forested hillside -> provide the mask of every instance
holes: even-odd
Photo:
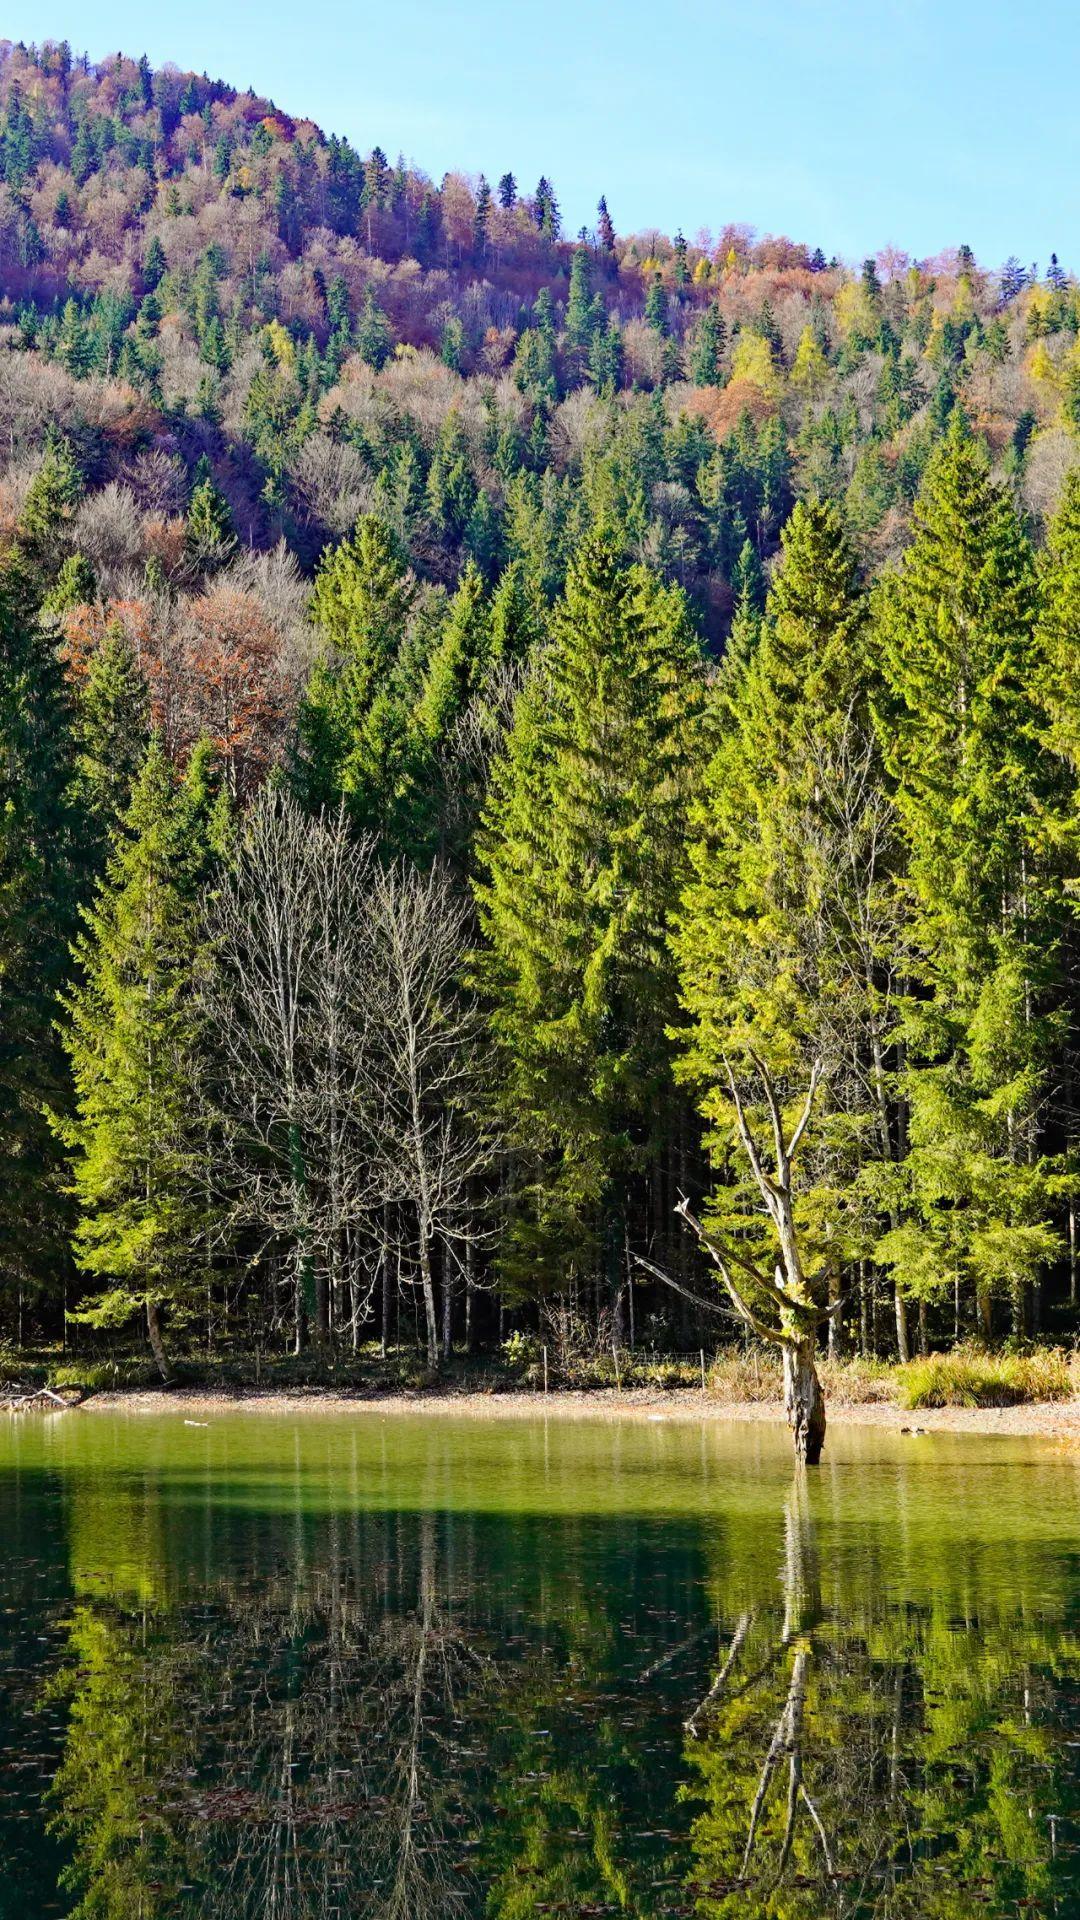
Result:
[[[905,1356],[916,1343],[1072,1332],[1076,1298],[1077,777],[1080,766],[1080,289],[1061,266],[984,268],[965,246],[917,263],[892,248],[854,268],[809,245],[721,224],[717,235],[620,234],[602,198],[594,230],[564,236],[554,182],[425,174],[198,74],[0,43],[0,1313],[9,1339],[149,1337],[158,1359],[184,1344],[337,1348],[418,1331],[427,1354],[543,1324],[561,1337],[696,1347],[717,1267],[736,1320]]]

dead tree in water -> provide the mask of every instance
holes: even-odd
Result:
[[[715,1264],[732,1303],[744,1323],[762,1339],[780,1347],[783,1361],[785,1407],[798,1461],[817,1465],[823,1448],[826,1424],[824,1400],[814,1359],[818,1329],[839,1306],[821,1302],[806,1268],[795,1219],[792,1167],[811,1121],[815,1093],[820,1079],[820,1062],[815,1062],[798,1122],[787,1137],[775,1081],[759,1055],[750,1055],[764,1095],[773,1134],[773,1163],[770,1167],[748,1119],[745,1105],[729,1063],[725,1064],[738,1135],[776,1243],[772,1274],[739,1243],[696,1219],[684,1197],[677,1208]]]

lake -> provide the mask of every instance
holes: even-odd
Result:
[[[1050,1443],[832,1428],[824,1466],[798,1481],[783,1428],[711,1424],[228,1412],[193,1428],[180,1415],[11,1415],[0,1425],[1,1915],[238,1920],[440,1920],[598,1914],[793,1919],[1080,1915],[1080,1458]]]

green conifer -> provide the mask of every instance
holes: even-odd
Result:
[[[158,735],[152,737],[108,869],[75,948],[81,983],[68,997],[66,1042],[76,1094],[75,1116],[59,1126],[73,1158],[72,1180],[79,1209],[74,1248],[81,1269],[104,1288],[80,1308],[78,1317],[97,1327],[121,1326],[142,1315],[158,1368],[166,1375],[163,1314],[181,1326],[190,1303],[196,1211],[191,1166],[191,1102],[196,1024],[193,995],[199,936],[189,877],[192,858],[188,815]]]
[[[623,570],[606,542],[593,538],[577,554],[555,617],[553,643],[522,695],[485,804],[477,895],[487,948],[478,964],[504,1066],[501,1095],[508,1127],[536,1178],[526,1181],[507,1257],[518,1284],[539,1287],[618,1255],[631,1182],[647,1163],[672,1099],[667,1023],[674,996],[666,933],[682,862],[682,824],[700,693],[700,664],[682,598],[637,569]]]

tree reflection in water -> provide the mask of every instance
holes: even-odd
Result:
[[[495,1664],[439,1600],[434,1521],[423,1518],[407,1565],[380,1565],[363,1597],[339,1579],[272,1583],[262,1591],[214,1591],[200,1610],[131,1610],[111,1596],[78,1606],[70,1620],[68,1658],[51,1688],[70,1702],[67,1743],[51,1794],[53,1824],[73,1846],[67,1883],[80,1897],[74,1913],[103,1920],[142,1920],[174,1914],[301,1920],[356,1914],[375,1920],[419,1920],[471,1911],[477,1887],[463,1840],[480,1798],[483,1749],[468,1737],[485,1715],[496,1677]]]
[[[219,1556],[234,1572],[168,1574],[176,1549],[146,1487],[125,1514],[68,1511],[69,1580],[62,1655],[36,1693],[38,1716],[62,1717],[62,1750],[46,1800],[54,1839],[66,1848],[61,1907],[82,1920],[536,1920],[542,1915],[623,1915],[628,1920],[968,1920],[972,1914],[1070,1916],[1080,1911],[1077,1841],[1080,1646],[1068,1626],[1067,1590],[1019,1559],[1008,1590],[973,1550],[955,1569],[929,1565],[916,1602],[861,1539],[854,1555],[813,1490],[796,1478],[782,1504],[729,1515],[719,1529],[539,1524],[528,1534],[468,1515],[374,1513],[350,1518],[348,1541],[330,1518],[290,1540],[284,1522]]]
[[[702,1920],[959,1920],[977,1913],[1073,1913],[1080,1896],[1074,1837],[1080,1804],[1076,1757],[1078,1642],[1021,1602],[1011,1619],[889,1607],[883,1596],[849,1594],[840,1609],[824,1605],[818,1545],[804,1478],[798,1475],[786,1500],[780,1596],[739,1614],[714,1682],[687,1720],[687,1761],[697,1778],[683,1792],[698,1809],[690,1837],[694,1860],[685,1888]]]

